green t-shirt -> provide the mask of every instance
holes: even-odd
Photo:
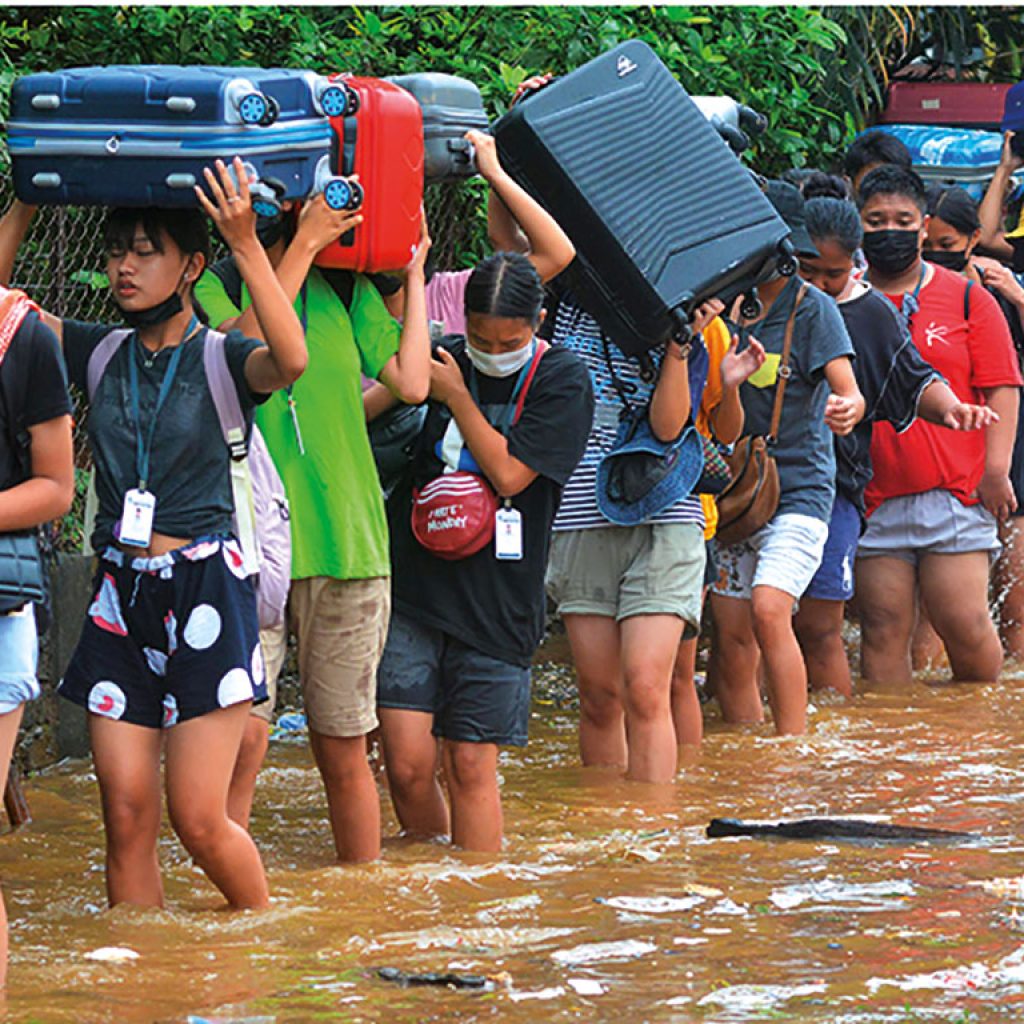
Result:
[[[256,419],[289,497],[292,532],[292,578],[323,576],[344,580],[390,576],[387,524],[379,481],[368,438],[363,408],[360,373],[374,380],[398,349],[400,327],[388,312],[377,290],[363,276],[356,276],[350,312],[315,268],[306,280],[308,368],[292,389],[305,452],[301,455],[286,391],[275,392],[259,409]],[[240,315],[219,279],[208,271],[197,284],[196,295],[214,326]],[[249,305],[249,295],[243,284],[243,309]],[[295,302],[296,312],[302,315],[302,295]]]

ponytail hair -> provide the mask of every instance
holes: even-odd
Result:
[[[808,200],[805,205],[806,228],[813,241],[831,240],[836,242],[844,251],[851,255],[860,247],[863,237],[862,223],[856,206],[849,200],[820,195]]]
[[[536,327],[539,323],[544,300],[544,289],[540,278],[532,263],[523,254],[512,252],[498,252],[481,261],[471,273],[466,287],[464,305],[466,315],[479,314],[496,317],[524,320]]]

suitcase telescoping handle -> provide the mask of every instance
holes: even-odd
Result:
[[[447,144],[449,151],[455,155],[454,163],[457,168],[465,167],[472,173],[476,172],[475,153],[475,148],[467,139],[450,139]]]

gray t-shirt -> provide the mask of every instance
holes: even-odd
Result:
[[[825,405],[830,390],[824,376],[824,366],[835,358],[854,357],[854,350],[836,303],[810,284],[796,315],[790,358],[791,375],[786,387],[778,438],[773,450],[779,473],[781,494],[778,513],[800,513],[829,522],[834,495],[836,470],[833,437],[824,420]],[[746,415],[744,434],[767,434],[770,426],[786,325],[802,281],[794,276],[773,304],[763,320],[739,330],[742,350],[750,336],[758,338],[769,356],[760,370],[741,386],[741,400]]]
[[[149,488],[158,500],[153,530],[173,537],[192,538],[229,532],[232,527],[233,503],[230,479],[230,457],[208,386],[203,360],[204,330],[185,344],[172,389],[158,419],[150,459]],[[94,395],[88,417],[88,433],[96,470],[96,489],[99,506],[91,542],[98,552],[113,541],[115,523],[121,518],[125,491],[137,485],[135,424],[132,415],[129,382],[129,358],[134,358],[139,369],[140,410],[144,423],[149,423],[173,348],[161,350],[147,367],[134,334],[114,353]],[[115,326],[63,321],[63,346],[69,379],[85,396],[89,358],[94,348]],[[253,407],[267,397],[250,393],[243,373],[246,358],[263,343],[233,330],[226,335],[225,352],[247,423],[251,426]]]

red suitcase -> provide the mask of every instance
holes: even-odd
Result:
[[[992,83],[933,81],[927,82],[897,81],[890,84],[886,105],[879,118],[880,123],[920,124],[980,128],[999,131],[1002,119],[1005,96],[1014,83]]]
[[[346,83],[358,96],[358,108],[353,116],[329,118],[334,131],[332,162],[335,172],[345,177],[357,174],[364,194],[362,210],[365,220],[361,225],[321,251],[314,260],[317,266],[371,272],[402,269],[411,259],[419,237],[424,178],[424,146],[421,108],[415,98],[400,87],[381,79],[344,75],[331,77]]]

